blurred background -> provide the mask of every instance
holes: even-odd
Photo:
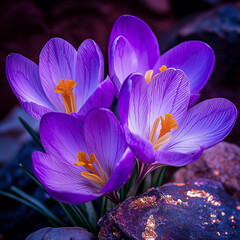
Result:
[[[76,49],[85,38],[92,38],[97,42],[103,53],[105,61],[105,76],[107,72],[107,51],[109,35],[114,22],[121,14],[132,14],[144,20],[153,30],[159,40],[161,54],[180,42],[188,40],[200,40],[209,44],[214,50],[216,57],[216,64],[212,75],[202,92],[201,100],[216,97],[223,97],[232,101],[240,111],[240,11],[240,1],[220,0],[119,0],[112,1],[102,0],[70,0],[66,1],[60,0],[1,0],[0,5],[0,123],[0,167],[0,179],[7,170],[8,174],[2,181],[1,189],[5,189],[12,181],[12,176],[17,166],[11,165],[10,172],[6,163],[13,159],[21,149],[22,159],[30,158],[31,153],[27,153],[25,143],[28,139],[28,134],[21,126],[17,118],[18,114],[24,117],[37,130],[38,123],[27,116],[20,108],[16,108],[19,104],[8,83],[5,74],[5,61],[8,54],[15,52],[21,54],[37,63],[40,51],[46,42],[53,37],[59,37],[67,39]],[[20,229],[22,225],[15,226],[11,219],[26,213],[24,207],[17,216],[8,212],[8,219],[1,218],[4,214],[4,210],[0,208],[0,238],[2,233],[8,232],[10,228]],[[240,124],[238,120],[236,124],[226,141],[240,145]],[[35,224],[20,235],[19,239],[36,228]],[[13,239],[11,235],[3,235],[5,239]],[[20,171],[18,177],[23,182]],[[14,182],[19,182],[17,177]],[[33,212],[29,212],[30,217]]]

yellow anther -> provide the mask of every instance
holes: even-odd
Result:
[[[149,136],[149,140],[153,145],[154,149],[157,150],[164,144],[169,140],[172,138],[171,134],[165,135],[170,132],[171,132],[172,129],[177,129],[178,125],[177,125],[175,120],[173,117],[173,115],[167,113],[166,115],[165,113],[165,119],[161,116],[155,119],[152,129]],[[157,131],[160,121],[161,119],[161,127],[159,135],[157,139],[155,141]]]
[[[171,132],[171,129],[177,129],[178,125],[176,123],[175,118],[174,120],[173,115],[167,113],[166,115],[165,113],[165,118],[164,120],[162,116],[160,116],[161,120],[161,124],[162,128],[161,127],[160,133],[158,138],[162,137],[164,135],[169,132]]]
[[[58,82],[60,83],[54,89],[56,93],[61,93],[62,100],[67,114],[69,114],[72,112],[76,112],[76,105],[74,93],[72,91],[74,87],[75,87],[77,83],[69,79],[66,79],[66,83],[65,84],[64,79],[62,79]]]
[[[154,71],[152,70],[148,70],[145,74],[145,78],[148,84],[151,80],[151,79],[155,78],[159,73],[156,74],[152,77]],[[163,66],[159,68],[160,72],[162,72],[166,70],[167,70],[167,69],[166,65],[161,65]]]
[[[145,78],[148,84],[150,82],[152,77],[153,71],[154,70],[148,70],[145,74]]]
[[[106,177],[99,162],[96,157],[94,153],[91,153],[89,161],[87,158],[87,154],[84,152],[80,152],[77,154],[77,158],[78,162],[74,163],[75,166],[82,166],[86,169],[90,170],[91,172],[86,171],[82,171],[81,174],[83,176],[86,178],[90,179],[101,184],[103,187],[107,181]],[[97,164],[99,169],[96,169],[93,165],[93,163],[96,161]],[[101,175],[98,172],[100,169]]]
[[[167,69],[166,65],[162,65],[159,70],[161,71],[159,72],[162,72],[166,70],[167,70]]]

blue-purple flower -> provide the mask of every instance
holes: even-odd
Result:
[[[110,110],[102,109],[98,109],[90,112],[86,117],[84,122],[66,114],[60,113],[49,113],[43,116],[40,123],[40,137],[46,153],[38,152],[34,152],[32,156],[32,169],[35,175],[44,186],[48,193],[55,199],[59,201],[71,204],[81,204],[95,199],[103,195],[111,195],[110,193],[119,189],[128,179],[132,172],[134,164],[134,157],[132,152],[127,145],[119,122]]]
[[[182,69],[190,80],[190,91],[192,96],[190,104],[191,106],[198,98],[198,93],[204,86],[211,74],[214,66],[215,60],[214,54],[211,48],[206,43],[199,41],[190,41],[181,43],[160,56],[158,42],[156,37],[148,25],[143,21],[135,16],[127,15],[123,15],[115,22],[110,36],[109,45],[109,73],[115,87],[115,92],[118,97],[123,81],[127,78],[127,76],[133,73],[140,73],[146,76],[149,82],[153,75],[155,75],[168,68]]]
[[[47,42],[40,53],[39,62],[39,66],[30,60],[19,54],[13,53],[8,56],[6,62],[6,72],[9,83],[13,91],[18,98],[22,106],[28,114],[39,120],[46,112],[58,112],[75,113],[79,116],[85,116],[91,110],[95,108],[104,107],[109,108],[112,102],[114,94],[113,86],[108,77],[104,82],[104,65],[102,53],[97,44],[92,40],[88,39],[84,41],[76,51],[74,47],[65,40],[58,38],[53,38]]]
[[[124,83],[119,96],[118,109],[121,122],[125,132],[127,142],[138,160],[143,163],[140,167],[146,172],[164,165],[181,166],[186,165],[198,159],[204,150],[213,146],[225,138],[232,128],[235,122],[237,114],[236,107],[228,100],[221,98],[207,100],[196,105],[189,109],[190,89],[189,80],[183,71],[170,68],[160,73],[152,79],[148,83],[143,75],[139,74],[130,75]]]

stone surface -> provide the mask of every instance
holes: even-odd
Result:
[[[97,238],[93,235],[93,234],[82,228],[78,227],[67,227],[57,228],[45,227],[47,228],[43,228],[29,235],[26,239],[27,240],[93,240]]]
[[[240,235],[240,204],[225,192],[221,184],[217,182],[205,179],[198,179],[186,184],[181,184],[177,183],[167,184],[159,188],[151,189],[145,193],[135,197],[131,197],[122,203],[118,205],[110,212],[100,219],[99,224],[101,227],[99,235],[99,239],[143,239],[148,240],[163,239],[174,240],[179,239],[183,240],[192,239],[196,240],[233,239],[237,239]]]
[[[39,121],[36,120],[29,115],[20,107],[15,107],[4,120],[0,122],[0,167],[13,159],[17,154],[26,142],[27,142],[32,138],[28,132],[26,130],[18,118],[19,117],[21,117],[25,121],[36,131],[38,131],[39,125]]]
[[[239,69],[240,61],[240,3],[236,3],[234,4],[227,4],[215,9],[202,13],[196,14],[187,18],[180,22],[178,26],[174,27],[160,38],[160,47],[162,52],[184,41],[193,40],[200,40],[209,44],[213,48],[216,58],[214,72],[201,92],[201,96],[200,101],[211,98],[220,97],[226,98],[233,102],[240,112],[240,100],[239,96],[240,88],[240,67]],[[240,145],[240,122],[238,117],[235,126],[227,138],[226,140]]]
[[[199,159],[195,162],[179,169],[174,174],[170,181],[179,183],[183,182],[185,183],[194,179],[201,177],[207,178],[213,180],[221,182],[228,193],[236,198],[240,203],[240,148],[234,144],[230,144],[226,142],[221,142],[215,146],[205,151]]]

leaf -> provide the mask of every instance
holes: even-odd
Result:
[[[18,117],[20,121],[25,128],[33,138],[35,141],[40,147],[43,152],[45,152],[45,151],[41,143],[41,141],[38,133],[34,131],[30,125],[24,120],[20,117]]]
[[[45,190],[44,186],[40,183],[36,177],[29,171],[21,164],[19,164],[19,165],[28,176],[42,189]]]
[[[65,224],[54,214],[46,207],[40,201],[33,197],[21,190],[14,186],[11,186],[11,190],[27,201],[33,205],[35,205],[42,213],[44,215],[51,219],[55,222],[60,226],[64,226]]]

